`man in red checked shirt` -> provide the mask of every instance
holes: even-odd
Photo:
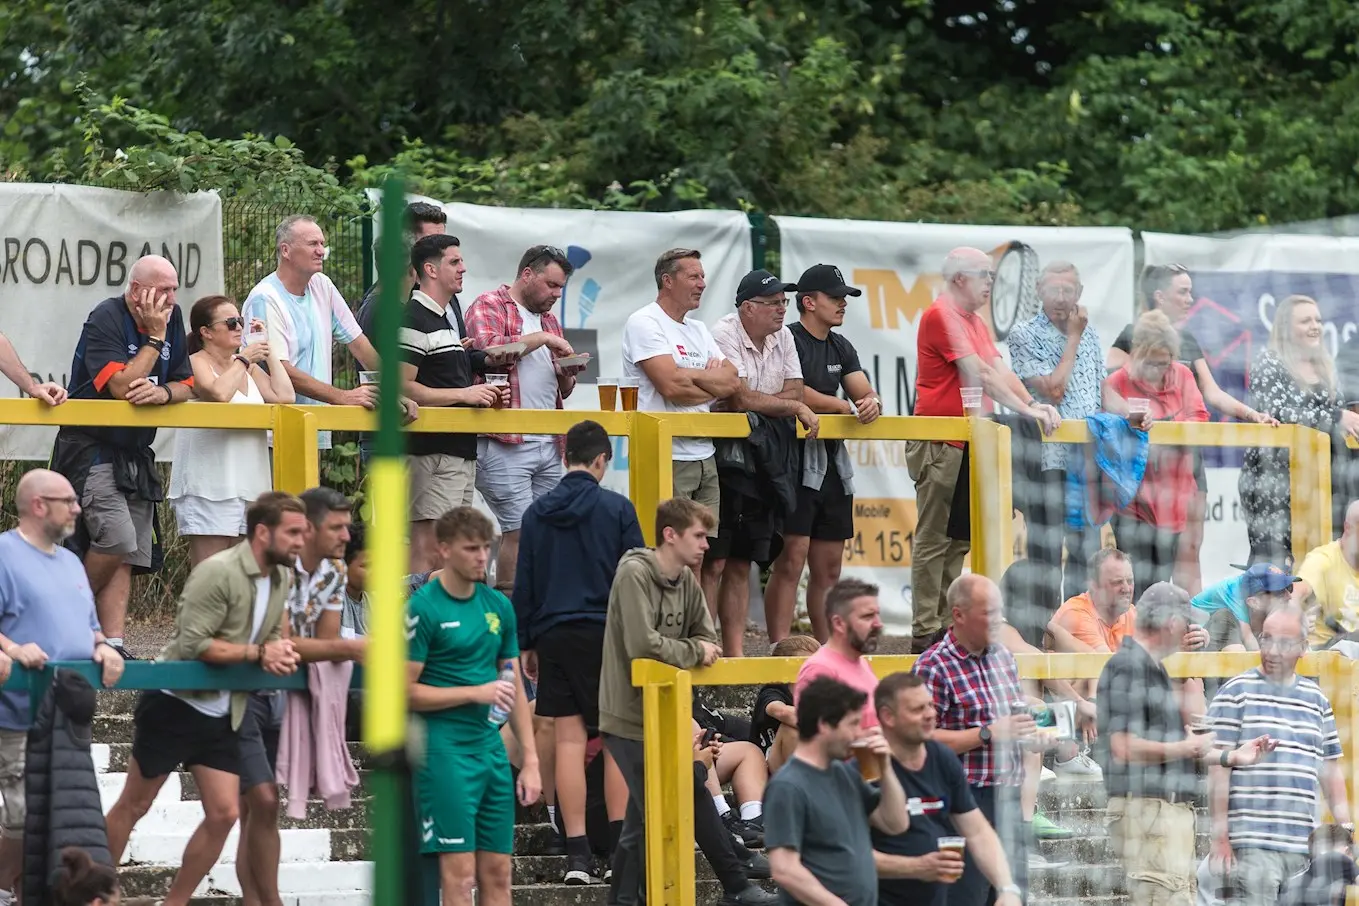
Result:
[[[963,417],[962,387],[978,387],[990,398],[1022,414],[1039,420],[1048,435],[1060,425],[1060,416],[1051,405],[1037,403],[1001,357],[985,321],[977,313],[989,300],[995,273],[990,257],[978,248],[960,248],[948,253],[940,270],[947,288],[921,316],[916,333],[917,345],[916,416]],[[907,468],[916,485],[917,523],[912,544],[913,653],[921,652],[933,642],[949,618],[944,593],[953,579],[960,575],[970,543],[950,539],[946,531],[956,483],[967,478],[961,471],[964,444],[959,441],[906,441]]]
[[[467,328],[474,348],[481,349],[520,342],[526,346],[515,364],[506,368],[510,390],[510,408],[537,409],[562,409],[564,399],[575,389],[576,375],[584,366],[561,368],[555,359],[574,354],[557,318],[551,313],[574,269],[563,250],[552,246],[538,245],[529,248],[520,259],[516,281],[479,296],[467,313]],[[508,595],[512,591],[522,517],[532,501],[555,487],[562,477],[563,438],[552,435],[494,435],[483,435],[478,442],[476,486],[494,513],[502,533],[497,563],[496,587]]]

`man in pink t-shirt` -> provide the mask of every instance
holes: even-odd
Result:
[[[844,578],[833,585],[826,595],[826,613],[831,633],[828,642],[802,664],[794,688],[794,702],[795,706],[803,688],[815,678],[830,677],[866,694],[862,726],[865,730],[879,726],[872,702],[878,680],[869,663],[863,656],[875,652],[883,629],[878,598],[878,586],[858,579]]]

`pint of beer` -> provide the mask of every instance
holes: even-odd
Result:
[[[881,761],[878,755],[872,752],[867,741],[861,740],[852,744],[851,749],[857,761],[862,778],[869,782],[881,780]]]
[[[959,836],[944,836],[937,839],[938,850],[942,852],[956,852],[961,861],[964,856],[966,841],[965,837]],[[960,861],[956,875],[944,880],[944,883],[955,883],[961,876],[964,867]]]
[[[601,411],[615,411],[619,386],[619,378],[612,378],[600,377],[597,382],[600,406]]]
[[[622,378],[619,382],[619,389],[623,411],[636,411],[638,402],[638,394],[640,381],[636,378]]]

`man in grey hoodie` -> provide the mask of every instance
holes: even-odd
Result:
[[[647,657],[684,669],[712,665],[722,653],[695,570],[700,569],[716,521],[708,508],[689,499],[673,498],[658,505],[656,516],[656,549],[637,548],[624,555],[617,568],[609,597],[599,695],[600,729],[604,745],[624,777],[630,798],[614,858],[608,906],[633,906],[638,903],[645,875],[643,706],[641,690],[631,685],[632,660]],[[737,858],[710,797],[700,792],[695,796],[695,834],[724,888],[723,906],[768,906],[776,897],[750,883],[746,870]]]

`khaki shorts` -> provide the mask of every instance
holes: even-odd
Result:
[[[466,459],[448,454],[429,454],[407,457],[410,486],[410,517],[412,521],[436,520],[451,509],[472,504],[477,460]]]
[[[97,464],[92,466],[85,479],[81,501],[82,517],[90,537],[89,549],[93,552],[108,555],[123,555],[125,563],[139,567],[150,567],[152,551],[152,525],[154,503],[134,497],[130,497],[118,489],[114,480],[112,464]]]
[[[3,798],[3,803],[0,807],[0,836],[10,839],[17,839],[23,836],[26,814],[25,773],[27,731],[0,730],[0,794]]]
[[[1108,800],[1105,822],[1114,851],[1120,856],[1127,878],[1128,895],[1131,906],[1193,906],[1197,865],[1195,851],[1196,821],[1192,803],[1172,803],[1158,798],[1113,797]]]
[[[672,484],[674,496],[689,499],[701,504],[709,509],[714,519],[714,526],[708,537],[716,537],[718,533],[720,514],[720,490],[715,455],[699,461],[674,461],[673,466]]]

